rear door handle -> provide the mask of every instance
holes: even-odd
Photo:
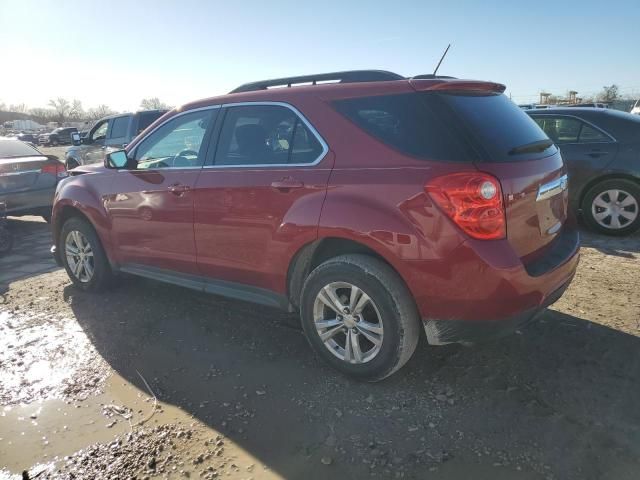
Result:
[[[280,191],[287,192],[292,189],[303,188],[305,183],[292,177],[286,177],[278,181],[271,182],[271,187]]]
[[[189,186],[178,183],[174,184],[173,184],[168,187],[168,191],[177,196],[181,196],[186,192],[190,190]]]
[[[609,153],[605,151],[595,150],[591,150],[587,155],[593,158],[597,158],[608,154]]]

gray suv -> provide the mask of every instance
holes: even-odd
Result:
[[[65,151],[65,165],[68,170],[83,165],[101,162],[107,153],[124,148],[129,143],[141,132],[164,114],[168,110],[149,110],[132,113],[117,114],[99,119],[84,138],[75,140],[73,145]]]

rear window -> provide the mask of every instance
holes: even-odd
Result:
[[[551,146],[543,151],[518,155],[508,154],[515,148],[548,140],[548,136],[543,131],[532,119],[503,94],[480,95],[444,94],[443,98],[457,113],[480,144],[486,154],[485,160],[495,162],[510,162],[540,158],[555,152],[555,147]]]
[[[0,143],[0,158],[4,158],[21,157],[41,155],[42,154],[32,147],[20,141],[16,140],[2,140]]]
[[[157,119],[165,113],[165,111],[159,111],[157,112],[145,112],[139,114],[138,126],[137,130],[136,135],[143,131],[149,126]]]
[[[527,114],[503,95],[451,94],[425,92],[387,96],[365,97],[338,101],[335,105],[340,112],[364,130],[382,142],[406,154],[419,158],[443,161],[472,162],[478,161],[511,162],[548,156],[551,150],[523,155],[508,155],[514,148],[549,139]]]

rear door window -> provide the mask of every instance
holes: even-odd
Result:
[[[111,129],[109,136],[112,139],[124,139],[127,135],[129,125],[130,117],[128,116],[124,116],[122,117],[118,117],[112,120],[112,124]]]
[[[245,105],[247,106],[228,107],[220,134],[214,164],[226,166],[270,165],[310,164],[319,159],[324,149],[318,139],[295,112],[285,106],[259,105]]]
[[[609,142],[612,140],[602,132],[586,124],[583,124],[580,132],[579,139],[579,143],[598,143]]]
[[[574,143],[593,143],[610,142],[611,140],[606,134],[576,118],[559,116],[559,117],[546,115],[533,117],[535,121],[554,142],[559,145]]]

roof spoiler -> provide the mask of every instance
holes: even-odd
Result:
[[[502,93],[506,90],[506,86],[500,83],[481,81],[465,80],[447,79],[445,80],[439,77],[444,81],[436,82],[413,78],[410,82],[413,88],[418,91],[447,91],[470,92],[479,92]]]

